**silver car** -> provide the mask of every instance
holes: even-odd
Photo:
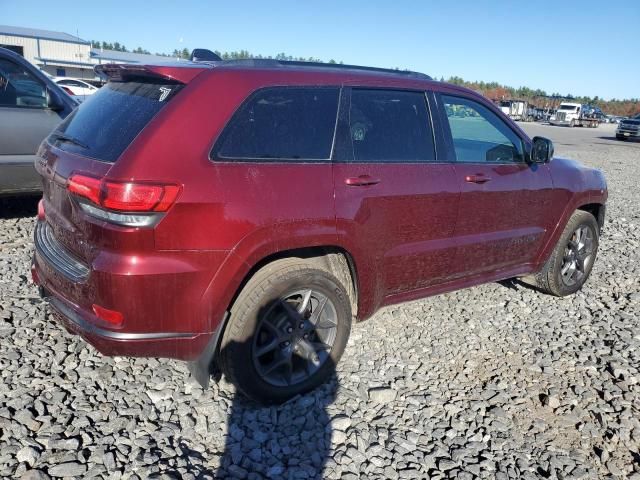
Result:
[[[79,104],[38,69],[21,56],[7,49],[0,48],[0,196],[4,196],[36,193],[41,190],[41,181],[34,168],[34,163],[39,145],[58,124]]]

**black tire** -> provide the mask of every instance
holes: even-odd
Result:
[[[535,276],[535,283],[538,288],[547,293],[561,297],[573,294],[581,288],[588,278],[596,258],[599,244],[599,226],[594,216],[585,211],[577,210],[572,215],[550,257],[542,268]],[[587,228],[592,234],[592,250],[587,262],[582,261],[582,276],[573,283],[569,283],[563,274],[563,267],[579,256],[566,252],[574,250],[571,245],[578,229]],[[580,274],[580,268],[574,269]]]
[[[626,137],[621,135],[616,135],[616,139],[620,140],[624,140],[622,141],[626,140]]]
[[[310,391],[323,383],[333,374],[335,366],[342,355],[350,333],[352,313],[350,300],[344,286],[334,275],[303,260],[295,258],[274,261],[257,271],[244,287],[231,308],[229,321],[223,336],[218,362],[227,379],[232,383],[246,396],[262,404],[281,403],[296,395]],[[318,292],[332,303],[336,318],[335,335],[331,350],[324,356],[324,362],[307,378],[294,384],[285,386],[273,385],[260,374],[255,363],[254,350],[260,330],[263,317],[272,311],[271,305],[282,305],[282,300],[291,292],[301,291],[307,289]],[[273,355],[282,355],[281,351],[276,348]],[[303,360],[297,357],[298,363]]]
[[[575,120],[571,120],[570,123],[570,128],[574,128],[576,124]]]

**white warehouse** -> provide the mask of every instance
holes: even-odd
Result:
[[[92,68],[97,64],[108,63],[144,63],[170,60],[170,58],[160,56],[91,48],[91,43],[87,41],[66,33],[46,30],[0,25],[0,47],[8,48],[23,56],[29,61],[51,75],[91,79],[96,77]]]

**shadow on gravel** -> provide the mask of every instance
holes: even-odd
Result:
[[[29,195],[27,196],[0,198],[0,219],[11,219],[36,216],[37,212],[37,205],[42,195]]]
[[[266,407],[255,404],[238,392],[234,398],[227,421],[228,426],[224,452],[220,461],[220,467],[214,474],[214,478],[249,478],[288,479],[293,478],[308,479],[323,478],[323,472],[329,457],[331,445],[331,423],[327,408],[334,401],[337,388],[335,374],[329,382],[304,395],[295,397],[284,404]]]
[[[188,459],[194,455],[203,461],[200,466],[188,461],[187,471],[197,479],[224,479],[228,478],[249,479],[323,479],[323,472],[330,457],[332,435],[331,418],[326,409],[335,401],[338,385],[334,363],[329,355],[324,364],[332,373],[330,380],[304,395],[298,395],[280,405],[262,405],[250,400],[238,391],[234,395],[227,417],[227,431],[224,448],[219,461],[219,467],[215,471],[205,467],[207,460],[185,445],[181,443],[182,458]],[[164,473],[181,478],[180,472],[170,470]],[[253,368],[250,364],[239,368]]]
[[[499,281],[497,283],[507,289],[517,291],[521,289],[526,289],[535,291],[539,293],[546,293],[540,289],[535,285],[524,280],[519,278],[512,278]]]
[[[251,401],[237,391],[228,414],[225,448],[215,478],[322,478],[322,473],[328,459],[331,442],[331,422],[326,408],[334,401],[337,388],[334,363],[328,354],[319,368],[327,368],[332,372],[331,381],[302,396],[297,396],[280,405],[263,406]],[[282,365],[273,369],[275,381],[286,381],[307,362],[291,350],[277,348],[261,357],[269,365]],[[246,348],[247,344],[231,343],[224,348],[231,349]],[[287,368],[286,358],[293,359],[291,369]],[[252,364],[240,368],[253,368]]]

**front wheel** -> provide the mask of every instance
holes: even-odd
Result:
[[[224,375],[246,396],[261,403],[279,403],[319,386],[330,377],[345,348],[349,336],[351,324],[351,305],[345,288],[335,276],[300,259],[284,259],[267,265],[261,269],[248,281],[231,308],[229,323],[223,337],[219,361]]]
[[[574,293],[582,287],[589,276],[596,257],[599,244],[599,226],[594,216],[587,212],[578,210],[571,217],[550,257],[542,269],[535,277],[535,283],[543,291],[558,296],[566,296]]]

